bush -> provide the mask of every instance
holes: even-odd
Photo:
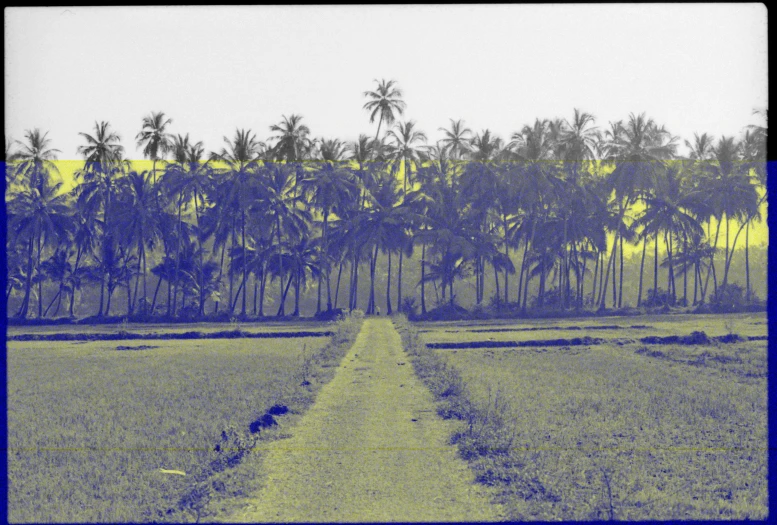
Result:
[[[647,299],[641,303],[642,305],[648,308],[662,307],[670,305],[671,301],[670,295],[668,291],[663,290],[662,288],[658,288],[657,290],[651,289],[648,290]]]
[[[734,284],[727,284],[718,288],[714,294],[710,297],[710,303],[714,311],[719,312],[730,312],[739,311],[743,306],[745,302],[744,291],[741,286]]]
[[[417,314],[418,307],[416,304],[415,297],[411,296],[407,296],[402,298],[403,299],[399,312],[404,314],[411,318],[415,317]]]

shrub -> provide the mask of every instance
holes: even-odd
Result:
[[[647,299],[641,303],[642,305],[648,308],[667,306],[671,303],[670,294],[666,291],[661,288],[656,289],[658,290],[650,289],[648,290]]]
[[[721,312],[732,312],[740,310],[745,303],[744,292],[741,286],[731,283],[719,287],[710,299],[710,303],[714,311]]]

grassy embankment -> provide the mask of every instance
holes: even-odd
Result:
[[[254,477],[261,475],[261,457],[250,453],[255,440],[279,439],[312,402],[319,388],[333,377],[333,370],[359,332],[361,320],[356,316],[337,323],[332,338],[193,340],[189,341],[141,340],[125,344],[116,341],[64,342],[9,342],[8,347],[8,519],[15,522],[67,521],[71,522],[190,521],[206,516],[209,509],[242,493]],[[275,406],[288,408],[289,413],[273,417],[280,424],[271,427],[266,415]]]
[[[441,400],[440,411],[442,416],[463,419],[462,430],[452,437],[482,483],[498,486],[511,520],[672,519],[763,519],[767,514],[767,442],[766,341],[688,345],[601,344],[596,346],[536,347],[493,350],[430,350],[425,346],[452,326],[418,335],[415,327],[400,321],[399,328],[418,374]],[[674,330],[661,319],[652,319],[657,330],[633,329],[641,332],[685,335],[701,327],[675,323]],[[706,326],[711,336],[731,327],[731,321],[719,316],[716,322],[707,319]],[[516,333],[538,340],[540,331],[517,332],[525,325],[511,327],[515,332],[491,332],[489,336],[516,338]],[[765,329],[761,321],[737,320],[738,326]],[[484,337],[485,333],[451,335],[459,339]]]

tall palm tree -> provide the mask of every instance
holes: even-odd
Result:
[[[388,136],[391,141],[390,148],[390,165],[393,174],[397,174],[401,166],[403,170],[403,196],[408,194],[408,183],[412,184],[412,170],[421,164],[421,144],[427,141],[426,133],[415,129],[415,122],[411,120],[407,122],[400,122],[393,129],[389,131]],[[397,304],[401,309],[402,303],[402,285],[403,255],[406,250],[400,250],[399,255],[397,279]]]
[[[220,196],[222,200],[219,212],[220,218],[218,222],[222,224],[222,229],[232,229],[232,242],[234,247],[239,220],[242,253],[246,253],[247,248],[246,227],[246,215],[248,207],[255,202],[258,181],[257,172],[260,168],[261,156],[264,152],[264,144],[257,140],[252,130],[236,130],[234,139],[230,140],[224,137],[225,147],[218,153],[211,153],[210,159],[222,165],[214,170],[224,178],[218,182],[221,186]],[[244,258],[243,273],[243,281],[247,286],[248,269],[247,258]],[[246,315],[246,290],[244,286],[241,310],[242,315]],[[230,270],[230,291],[232,283],[232,274]]]
[[[118,193],[119,203],[119,210],[117,216],[117,220],[120,226],[120,230],[130,237],[132,243],[136,245],[137,266],[134,296],[135,300],[130,306],[130,313],[134,312],[136,302],[138,295],[138,287],[142,275],[143,285],[143,291],[142,314],[148,314],[147,272],[147,258],[146,247],[153,249],[156,243],[162,236],[158,210],[155,205],[156,194],[152,185],[152,174],[147,171],[132,171],[122,180],[124,188]]]
[[[614,165],[615,169],[608,175],[608,183],[614,191],[617,214],[614,218],[615,224],[622,224],[624,218],[631,208],[644,193],[648,191],[656,177],[655,170],[664,164],[663,162],[674,157],[676,150],[676,139],[663,126],[659,127],[654,121],[643,113],[638,115],[631,113],[627,124],[615,123],[607,133],[607,139],[603,148],[605,165]],[[618,227],[610,257],[605,268],[604,292],[606,290],[610,268],[616,272],[615,261],[616,248],[621,232],[626,232],[624,228]],[[643,254],[647,246],[643,244]]]
[[[38,294],[38,318],[43,318],[43,294],[42,285],[44,278],[41,267],[43,251],[47,245],[55,241],[66,241],[71,213],[68,201],[69,195],[61,192],[62,182],[41,184],[25,190],[15,195],[8,205],[9,232],[15,240],[14,244],[21,242],[26,243],[27,259],[26,279],[22,303],[17,315],[21,318],[27,318],[33,279],[33,274],[37,272]]]
[[[158,191],[156,174],[157,174],[156,164],[158,160],[162,160],[167,153],[171,150],[172,145],[171,136],[167,132],[167,128],[172,122],[172,118],[166,118],[164,112],[152,112],[142,120],[142,130],[136,135],[137,147],[142,147],[144,158],[148,158],[152,160],[153,164],[152,171],[153,177],[154,191]],[[159,203],[156,197],[155,202]]]
[[[173,155],[173,162],[165,169],[163,184],[166,190],[177,197],[178,208],[179,236],[183,233],[182,210],[193,202],[195,221],[195,231],[198,241],[198,253],[199,261],[195,268],[200,272],[197,278],[197,288],[199,292],[199,315],[204,315],[205,294],[207,290],[203,272],[207,269],[204,260],[203,233],[200,221],[201,210],[205,197],[210,189],[212,172],[210,160],[203,160],[204,150],[202,142],[190,143],[188,134],[183,137],[179,135],[173,139],[172,151]],[[179,241],[177,250],[181,250]]]
[[[397,87],[395,87],[396,81],[392,80],[387,81],[383,78],[379,82],[376,78],[377,88],[373,91],[365,91],[364,96],[368,98],[368,102],[366,102],[362,108],[370,112],[370,123],[374,122],[377,115],[379,122],[374,141],[378,140],[381,124],[385,122],[389,126],[393,124],[397,116],[403,114],[406,104],[402,99],[402,91]]]
[[[104,120],[94,125],[94,134],[78,133],[86,140],[86,144],[78,147],[76,151],[84,157],[84,168],[77,173],[77,178],[82,178],[83,182],[76,189],[81,208],[91,214],[102,216],[102,238],[99,244],[101,251],[100,261],[109,261],[112,257],[114,246],[114,235],[111,212],[114,207],[112,201],[116,186],[115,180],[123,174],[127,166],[123,159],[124,148],[120,144],[120,136],[110,129],[110,124]],[[101,283],[100,301],[98,315],[103,315],[104,297],[108,269],[104,264],[100,267]]]
[[[276,255],[272,258],[277,261],[277,268],[275,272],[279,279],[279,307],[276,315],[280,317],[285,316],[285,300],[289,284],[295,276],[290,273],[288,281],[284,287],[284,279],[290,268],[283,260],[288,257],[292,246],[307,236],[311,217],[310,212],[299,205],[300,197],[296,195],[296,171],[293,167],[286,164],[274,163],[263,166],[260,176],[261,180],[261,192],[257,201],[256,213],[263,213],[267,220],[272,223],[277,242],[275,249]],[[286,241],[286,250],[284,250],[284,237]]]
[[[333,155],[339,148],[328,151],[324,157],[334,158],[337,160],[325,160],[320,167],[312,176],[302,180],[301,184],[304,195],[310,199],[310,203],[320,210],[322,214],[322,241],[320,245],[319,263],[323,271],[319,273],[317,313],[321,312],[321,278],[326,279],[327,295],[327,311],[332,311],[332,303],[330,279],[331,268],[328,259],[325,255],[329,253],[329,217],[332,212],[337,213],[345,206],[349,204],[358,196],[359,186],[352,172],[345,167],[341,162],[337,162],[339,155]]]

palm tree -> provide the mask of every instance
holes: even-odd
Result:
[[[451,124],[449,129],[439,128],[440,131],[443,131],[444,135],[440,142],[445,152],[446,156],[455,162],[459,160],[470,151],[472,138],[472,131],[468,128],[464,127],[464,122],[460,119],[455,121],[450,119]],[[456,179],[456,167],[454,163],[452,177]]]
[[[676,137],[671,136],[665,128],[657,126],[653,120],[642,114],[636,115],[632,112],[625,126],[619,122],[611,125],[611,129],[606,133],[607,139],[604,145],[604,157],[605,165],[614,165],[615,169],[608,175],[608,183],[614,191],[617,216],[613,218],[616,224],[621,224],[628,211],[650,187],[656,176],[655,171],[664,161],[674,157],[676,149]],[[615,263],[616,245],[624,228],[617,227],[610,259],[606,266],[603,292],[606,292],[607,279],[611,266],[614,274],[616,270]],[[643,245],[643,257],[646,246]],[[621,272],[621,284],[624,277]]]
[[[163,182],[166,189],[173,195],[177,195],[179,227],[179,237],[182,233],[182,210],[187,207],[193,200],[195,220],[195,230],[198,241],[198,251],[199,261],[196,266],[200,272],[204,272],[207,268],[204,261],[203,238],[203,233],[200,222],[200,217],[203,201],[210,188],[212,171],[209,160],[203,161],[204,151],[202,142],[190,143],[188,134],[184,137],[178,135],[173,141],[172,151],[173,155],[173,162],[166,168]],[[207,288],[204,278],[204,273],[197,276],[197,288],[200,293],[198,303],[200,310],[198,315],[204,315],[205,295]],[[180,250],[180,242],[177,249]]]
[[[408,182],[412,182],[411,178],[413,166],[418,167],[421,163],[421,156],[420,143],[427,141],[427,136],[421,131],[415,130],[415,121],[399,122],[396,127],[389,131],[388,136],[392,142],[390,146],[391,170],[393,175],[399,172],[400,165],[403,169],[403,196],[408,194]],[[402,281],[403,259],[404,250],[400,250],[399,255],[397,281],[397,301],[398,307],[402,307]]]
[[[109,122],[103,121],[99,123],[95,122],[95,134],[78,133],[86,139],[87,144],[78,147],[77,152],[85,157],[84,168],[77,173],[77,178],[83,178],[83,184],[79,185],[76,189],[81,208],[91,214],[97,215],[102,211],[102,227],[103,235],[100,245],[102,252],[100,259],[104,261],[110,260],[114,249],[113,240],[113,233],[110,213],[113,207],[112,198],[116,188],[115,179],[123,174],[126,166],[122,159],[124,148],[119,144],[120,136],[111,130]],[[98,315],[103,315],[103,310],[105,286],[105,279],[108,273],[107,269],[104,265],[100,270],[101,274],[101,283],[100,302]]]
[[[636,222],[636,226],[643,226],[643,236],[650,235],[655,237],[657,246],[659,233],[663,232],[667,255],[668,279],[667,291],[673,304],[677,298],[675,281],[673,256],[674,252],[674,239],[682,241],[683,252],[687,251],[688,240],[703,236],[703,229],[697,219],[704,205],[703,196],[700,192],[687,185],[680,170],[680,163],[660,169],[653,193],[645,196],[646,206],[645,212]],[[658,289],[657,270],[659,262],[656,248],[654,276],[654,295]]]
[[[25,134],[26,142],[15,141],[19,148],[16,152],[10,154],[10,143],[6,141],[6,159],[14,161],[12,172],[15,180],[20,176],[26,186],[32,188],[40,188],[48,183],[52,174],[60,175],[56,163],[58,150],[49,148],[51,141],[48,137],[48,132],[41,134],[40,129],[36,128],[31,131],[27,130]]]
[[[172,124],[172,119],[166,118],[164,112],[152,112],[142,120],[142,130],[136,135],[137,147],[143,147],[143,152],[144,158],[148,158],[152,160],[153,164],[152,171],[153,177],[154,191],[157,191],[156,167],[157,161],[163,159],[166,154],[170,151],[172,146],[171,137],[166,131],[168,125]],[[155,196],[155,200],[158,206],[158,200]]]
[[[298,162],[310,157],[314,144],[309,138],[310,131],[308,127],[300,122],[304,118],[300,115],[293,114],[288,117],[282,115],[282,121],[278,124],[270,126],[270,130],[277,134],[269,139],[277,141],[275,145],[272,149],[272,157],[277,160],[291,162]]]
[[[284,259],[288,257],[289,249],[284,254],[284,236],[287,241],[287,248],[292,246],[306,237],[311,217],[309,211],[299,206],[300,197],[295,195],[296,170],[291,166],[285,164],[273,163],[264,165],[260,175],[262,182],[260,195],[256,203],[256,212],[264,214],[265,219],[271,222],[277,240],[276,253],[277,268],[274,273],[279,277],[279,308],[276,315],[280,317],[285,316],[285,301],[289,283],[294,276],[290,275],[289,280],[284,288],[284,278],[289,269],[288,264],[284,264]]]
[[[406,105],[402,98],[402,91],[397,87],[395,87],[396,81],[392,80],[387,81],[383,78],[380,82],[376,79],[375,81],[378,85],[375,91],[365,91],[364,96],[368,98],[368,102],[362,108],[370,112],[370,123],[374,122],[377,115],[379,123],[374,141],[378,140],[381,124],[384,122],[389,126],[393,124],[397,116],[403,114]]]
[[[42,285],[44,278],[41,267],[43,250],[53,241],[66,241],[71,212],[68,202],[69,195],[61,193],[62,183],[39,183],[35,187],[29,188],[15,195],[8,205],[9,232],[14,238],[14,246],[20,241],[26,243],[27,259],[25,290],[21,306],[17,315],[21,318],[27,318],[33,279],[33,273],[37,271],[37,282],[38,318],[43,318],[43,294]]]
[[[689,156],[691,160],[704,162],[714,158],[714,137],[704,132],[701,136],[697,133],[694,133],[694,141],[692,143],[687,140],[684,141],[686,146],[690,151]]]
[[[222,200],[219,212],[222,229],[232,229],[232,245],[235,245],[238,216],[240,221],[241,243],[241,248],[244,254],[247,248],[246,227],[246,215],[248,207],[253,204],[256,198],[258,177],[257,173],[260,167],[260,157],[264,151],[264,145],[256,139],[256,135],[249,130],[236,130],[235,136],[232,142],[224,136],[224,141],[227,147],[222,149],[219,153],[211,153],[211,160],[222,163],[225,167],[215,170],[225,178],[220,182],[221,186],[220,196]],[[244,287],[241,310],[241,315],[246,315],[246,290]],[[243,267],[243,282],[247,285],[248,270],[246,257]],[[232,274],[230,270],[230,291],[232,284]]]
[[[313,175],[301,181],[303,193],[322,214],[322,241],[319,248],[322,252],[319,256],[319,263],[324,271],[319,273],[317,313],[321,312],[321,273],[326,281],[327,293],[327,311],[332,311],[332,304],[330,280],[330,263],[324,255],[329,253],[329,217],[332,212],[339,213],[345,205],[349,204],[358,196],[359,186],[352,172],[348,170],[339,161],[340,155],[333,155],[337,152],[343,154],[338,142],[333,149],[329,149],[325,155],[322,148],[322,155],[325,159],[321,166]]]
[[[130,315],[134,312],[139,283],[142,275],[143,285],[143,292],[142,313],[148,314],[147,273],[147,266],[146,247],[153,249],[156,243],[162,236],[158,210],[154,204],[157,193],[153,191],[152,180],[152,174],[147,171],[131,171],[123,181],[122,189],[118,192],[119,210],[116,217],[121,232],[128,236],[131,242],[136,245],[137,268],[134,295],[135,300],[130,305]]]

